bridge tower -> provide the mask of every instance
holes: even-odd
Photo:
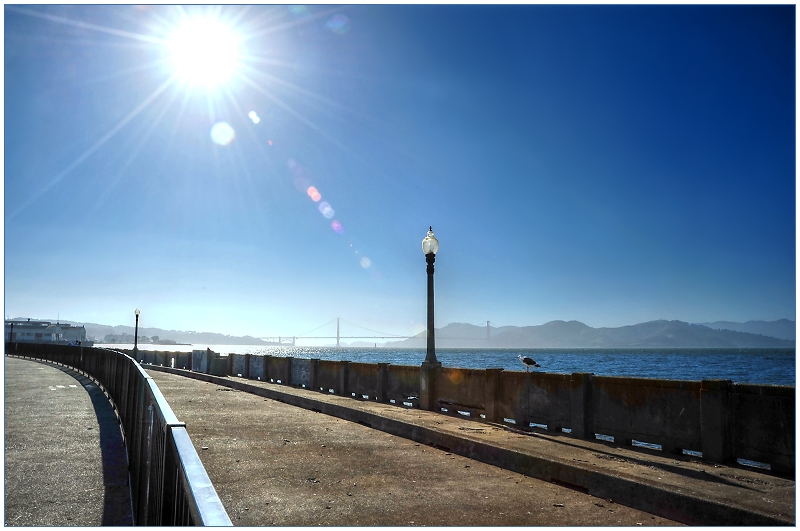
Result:
[[[490,336],[490,323],[487,319],[486,326],[486,337],[487,341],[489,340]]]
[[[339,320],[341,319],[337,317],[337,330],[336,343],[336,347],[340,347],[340,325]]]

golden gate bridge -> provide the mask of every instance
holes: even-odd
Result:
[[[373,330],[337,317],[326,323],[301,335],[293,336],[263,337],[257,338],[271,345],[290,346],[295,346],[296,339],[336,339],[336,347],[339,347],[341,339],[409,339],[415,337],[425,337],[424,332],[415,336],[406,336]],[[340,320],[348,324],[377,335],[355,335],[342,336],[340,332]],[[336,336],[313,336],[307,335],[314,333],[336,321]],[[437,339],[453,339],[474,340],[489,339],[490,335],[490,322],[486,320],[486,337],[437,337]]]

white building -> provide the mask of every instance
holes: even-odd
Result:
[[[86,331],[84,325],[73,325],[62,323],[53,323],[49,321],[28,320],[5,320],[5,342],[45,343],[50,344],[81,344],[85,346],[90,346],[94,343],[86,341]]]

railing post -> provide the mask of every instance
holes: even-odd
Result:
[[[153,404],[148,404],[144,417],[144,425],[143,444],[144,458],[138,464],[144,475],[143,480],[140,484],[137,512],[137,518],[136,522],[140,525],[156,525],[158,524],[149,520],[150,497],[151,492],[156,489],[151,489],[151,474],[153,466],[153,432],[155,412]]]
[[[594,378],[593,373],[572,373],[570,380],[570,404],[571,434],[576,437],[584,439],[595,439],[594,425],[592,399],[593,382]]]
[[[734,456],[729,403],[729,395],[732,384],[731,380],[702,380],[700,392],[701,427],[702,452],[704,460],[720,463],[725,463],[733,460]]]
[[[160,525],[165,526],[176,526],[181,524],[178,518],[177,508],[181,506],[179,483],[180,479],[178,473],[178,468],[180,465],[175,447],[174,436],[171,425],[166,425],[166,432],[162,482],[163,488],[162,509]]]
[[[500,399],[499,395],[500,385],[500,380],[502,376],[502,368],[485,369],[484,405],[485,415],[487,422],[498,422],[503,421],[499,414],[500,406]]]
[[[244,369],[243,378],[248,379],[249,379],[250,375],[250,366],[251,354],[245,354],[244,357]],[[229,356],[233,356],[230,353]]]

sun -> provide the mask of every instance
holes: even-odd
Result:
[[[178,78],[188,83],[214,87],[228,82],[240,67],[241,49],[241,37],[235,30],[213,17],[186,19],[173,33],[167,44],[172,68]]]

